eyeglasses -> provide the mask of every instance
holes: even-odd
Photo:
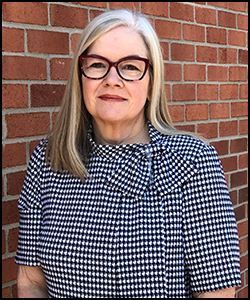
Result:
[[[121,78],[127,81],[138,81],[142,79],[146,73],[149,63],[150,63],[148,59],[135,56],[126,57],[119,60],[115,62],[112,62],[105,58],[101,56],[97,55],[81,55],[79,58],[80,65],[82,74],[86,77],[95,80],[104,78],[107,75],[113,65],[115,67],[118,74]]]

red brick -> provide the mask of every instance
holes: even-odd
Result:
[[[229,194],[231,201],[233,205],[233,206],[237,205],[237,190],[233,190],[235,191],[230,191]]]
[[[248,84],[241,84],[240,87],[240,99],[248,99]]]
[[[2,5],[3,20],[9,22],[24,23],[40,25],[46,25],[48,24],[48,20],[47,3],[41,2],[3,2]]]
[[[190,41],[205,42],[205,27],[201,26],[187,24],[183,24],[183,39],[186,40]]]
[[[58,115],[58,112],[53,112],[52,115],[52,127],[55,123]]]
[[[5,236],[5,232],[6,231],[2,230],[2,256],[6,251],[6,247]]]
[[[26,165],[26,143],[17,143],[13,144],[8,144],[2,147],[2,168],[18,166],[22,165]]]
[[[241,273],[244,269],[248,269],[248,254],[244,255],[246,256],[241,256],[240,259],[240,269]]]
[[[170,114],[172,121],[173,122],[183,122],[184,120],[184,105],[170,105],[168,106]]]
[[[239,291],[238,292],[238,298],[244,298],[248,299],[248,286],[245,286],[244,288]]]
[[[208,27],[207,30],[207,41],[208,43],[223,44],[227,44],[227,40],[226,31],[225,29],[210,27]]]
[[[238,60],[240,64],[248,64],[248,50],[239,49],[238,56]]]
[[[26,171],[18,171],[20,172],[11,173],[7,174],[7,195],[19,195],[21,191],[25,177],[26,173]]]
[[[2,108],[27,108],[28,106],[28,85],[20,84],[3,84],[2,87]]]
[[[67,80],[68,78],[69,73],[72,60],[71,58],[53,58],[51,59],[50,60],[50,64],[51,76],[50,76],[52,80]]]
[[[236,28],[236,15],[237,14],[228,12],[222,11],[218,11],[218,26],[234,28]]]
[[[227,2],[209,2],[209,6],[210,5],[218,7],[227,8]]]
[[[242,15],[238,14],[237,17],[237,28],[239,29],[246,30],[247,32],[248,28],[248,16],[246,15]]]
[[[11,28],[3,27],[2,30],[2,51],[15,52],[23,52],[24,50],[24,31],[23,29]]]
[[[247,134],[248,132],[248,119],[244,120],[239,120],[239,134],[244,135],[242,134]]]
[[[244,238],[240,240],[239,241],[240,254],[241,254],[247,251],[248,241],[247,243],[248,238]]]
[[[246,170],[244,171],[239,171],[236,173],[234,173],[230,175],[231,177],[230,186],[231,188],[243,185],[246,185],[247,183],[247,172]]]
[[[234,117],[248,116],[248,102],[232,102],[231,105],[231,116]]]
[[[232,121],[220,122],[219,127],[219,136],[228,136],[237,135],[238,133],[238,123],[235,119],[235,121]]]
[[[230,104],[228,103],[211,103],[209,106],[210,115],[210,119],[227,118],[231,117],[230,116]]]
[[[202,134],[202,136],[208,139],[214,138],[218,137],[218,123],[202,123],[197,125],[197,132],[201,134]]]
[[[78,28],[82,29],[85,28],[88,23],[88,10],[84,8],[68,7],[64,5],[51,4],[50,7],[50,14],[51,24],[52,26],[56,26],[74,28]]]
[[[95,18],[103,13],[103,11],[96,10],[92,10],[92,8],[89,13],[90,17],[90,21],[91,21]],[[148,18],[147,18],[148,20],[150,19]]]
[[[239,237],[243,236],[247,234],[248,234],[248,220],[241,222],[237,224],[238,232]]]
[[[139,2],[109,2],[109,7],[110,9],[125,8],[129,9],[133,11],[139,11]]]
[[[31,86],[31,106],[34,107],[39,107],[56,106],[60,106],[64,93],[65,89],[65,85],[44,84],[34,84],[32,85]]]
[[[220,99],[223,100],[238,99],[238,85],[236,84],[221,84],[220,87]]]
[[[202,62],[217,63],[217,48],[213,47],[203,46],[197,46],[196,51],[197,62]]]
[[[18,265],[14,263],[15,257],[10,257],[12,258],[3,259],[2,262],[2,283],[6,283],[11,281],[16,280],[17,276]]]
[[[40,53],[61,54],[69,54],[69,35],[68,33],[60,32],[37,30],[27,30],[27,35],[28,51],[31,52]]]
[[[247,237],[240,240],[239,241],[240,250],[240,254],[246,252],[247,250],[248,242],[248,238]],[[246,298],[248,298],[247,296]]]
[[[198,84],[197,87],[197,100],[218,100],[218,85],[216,84]]]
[[[2,288],[2,298],[12,298],[11,291],[11,286],[9,286],[5,288]]]
[[[50,117],[48,112],[42,112],[38,113],[15,114],[6,115],[5,117],[7,128],[7,138],[23,137],[27,136],[42,135],[47,134],[49,130],[49,127]]]
[[[31,57],[11,56],[3,56],[3,62],[2,69],[3,79],[15,80],[46,80],[47,78],[46,59],[42,58]]]
[[[176,125],[175,128],[179,130],[190,132],[193,132],[194,134],[195,130],[195,125]]]
[[[171,100],[171,89],[170,84],[165,84],[164,87],[165,93],[167,100],[167,102],[170,102]]]
[[[227,81],[228,79],[228,74],[227,76],[228,70],[228,68],[227,67],[215,66],[208,66],[208,81]]]
[[[31,156],[35,149],[37,147],[40,142],[40,140],[34,140],[36,141],[31,141],[29,144],[29,156]]]
[[[172,88],[172,100],[175,101],[180,101],[195,100],[195,84],[174,84]]]
[[[243,47],[247,46],[246,45],[246,33],[241,31],[231,30],[229,30],[228,33],[228,44],[231,45]]]
[[[223,48],[219,48],[219,63],[226,64],[236,64],[237,62],[237,49]]]
[[[194,46],[192,45],[182,44],[174,43],[172,44],[171,45],[171,58],[172,60],[185,61],[194,61],[195,57],[194,52]]]
[[[247,12],[247,2],[228,2],[228,9],[239,11],[243,12]]]
[[[182,79],[182,66],[179,64],[164,64],[165,69],[164,74],[164,80],[169,81],[181,81]]]
[[[239,155],[239,169],[247,168],[248,166],[248,153],[243,154]]]
[[[71,52],[72,54],[75,53],[76,47],[81,35],[80,33],[74,33],[70,36],[71,46]]]
[[[159,19],[156,19],[155,22],[155,29],[159,38],[162,38],[180,40],[181,38],[181,23],[171,21],[167,21]]]
[[[163,57],[164,60],[168,60],[169,58],[169,43],[165,42],[160,42],[161,49]]]
[[[232,140],[231,139],[230,146],[230,153],[236,153],[243,152],[247,151],[247,138],[240,138]]]
[[[184,65],[184,80],[187,81],[205,81],[206,79],[206,66],[204,65],[197,65],[193,64],[191,65]]]
[[[168,10],[168,3],[164,2],[141,2],[141,11],[143,14],[147,14],[162,17],[166,17],[167,19],[169,15]]]
[[[184,20],[189,21],[194,21],[194,11],[193,6],[180,3],[176,2],[170,2],[170,17],[176,19]]]
[[[12,287],[12,297],[17,299],[18,297],[17,288],[17,284],[13,284]]]
[[[244,188],[239,190],[239,203],[249,202],[248,201],[248,187]]]
[[[208,105],[206,104],[187,104],[186,107],[186,120],[189,121],[206,120],[208,119]]]
[[[89,6],[93,7],[106,8],[107,8],[107,2],[78,2],[79,5]]]
[[[13,228],[9,230],[8,239],[8,251],[11,252],[15,252],[17,250],[18,238],[18,228]]]
[[[225,178],[228,189],[229,187],[229,174],[226,174],[225,172]]]
[[[3,201],[2,204],[2,211],[4,212],[2,215],[2,225],[7,225],[13,223],[15,223],[19,221],[18,201],[19,200],[10,200],[8,201]]]
[[[216,25],[216,11],[215,9],[211,9],[200,7],[195,7],[195,14],[196,22],[199,23],[205,24]]]
[[[245,218],[246,214],[245,210],[246,210],[245,204],[243,204],[241,205],[236,208],[234,208],[235,215],[236,219],[236,221],[239,221]]]
[[[237,170],[237,156],[232,156],[234,157],[228,157],[222,158],[220,159],[223,167],[223,171],[226,172],[234,171]]]
[[[229,81],[247,81],[247,67],[238,67],[230,66],[229,69]]]
[[[219,156],[221,155],[225,155],[229,153],[228,149],[229,143],[229,141],[227,140],[223,140],[219,141],[216,141],[211,143],[211,145],[215,147],[217,152]]]

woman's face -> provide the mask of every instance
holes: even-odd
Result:
[[[100,125],[115,124],[125,124],[128,122],[145,122],[144,112],[144,108],[148,94],[150,78],[148,70],[143,78],[139,81],[127,81],[120,78],[114,66],[112,67],[106,77],[96,80],[90,79],[82,75],[83,96],[86,107],[96,123]],[[143,40],[140,35],[130,28],[121,26],[111,30],[101,36],[92,44],[88,50],[88,55],[99,55],[113,62],[117,61],[128,56],[138,56],[143,58],[147,58],[147,50]]]

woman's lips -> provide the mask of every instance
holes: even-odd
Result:
[[[115,95],[106,94],[99,96],[100,99],[104,101],[115,102],[122,102],[126,100],[126,99],[119,95]]]

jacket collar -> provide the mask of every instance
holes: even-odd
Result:
[[[106,183],[128,195],[137,198],[142,198],[147,189],[148,185],[151,184],[155,186],[161,196],[164,196],[183,184],[183,182],[189,179],[197,170],[196,164],[191,159],[186,157],[181,150],[175,147],[174,145],[172,136],[165,136],[159,132],[149,123],[149,132],[152,142],[149,143],[138,148],[131,157],[127,160],[114,172],[106,179]]]

